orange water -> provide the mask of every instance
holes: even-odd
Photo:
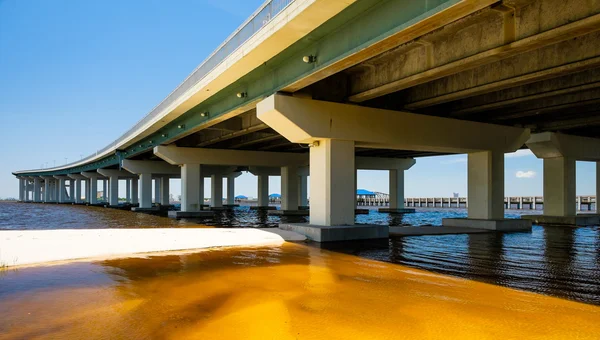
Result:
[[[395,264],[385,263],[299,244],[287,244],[281,247],[211,250],[188,255],[159,256],[6,271],[0,277],[0,339],[367,339],[600,339],[600,307],[432,273]]]

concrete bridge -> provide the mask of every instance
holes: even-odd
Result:
[[[202,208],[203,177],[211,177],[212,208],[222,208],[223,178],[227,178],[227,197],[231,197],[237,173],[247,170],[258,176],[259,206],[268,205],[268,176],[279,175],[282,180],[282,211],[292,213],[306,202],[307,178],[310,174],[310,226],[287,225],[280,227],[297,230],[319,241],[387,237],[386,228],[354,225],[356,169],[390,170],[390,209],[402,211],[404,199],[404,171],[410,168],[418,157],[462,153],[468,154],[468,219],[446,219],[443,225],[508,230],[527,230],[531,225],[530,220],[504,220],[504,154],[528,147],[544,162],[544,214],[539,220],[586,224],[575,212],[575,161],[600,161],[600,113],[600,2],[585,0],[437,0],[433,1],[375,0],[282,0],[266,2],[180,85],[140,121],[112,143],[87,158],[61,167],[18,171],[22,200],[65,202],[69,196],[79,201],[82,181],[86,181],[87,201],[95,203],[98,179],[109,180],[106,189],[111,206],[118,203],[118,180],[129,180],[132,203],[139,197],[139,209],[151,208],[152,179],[166,194],[170,177],[181,177],[182,209],[173,216],[192,216],[213,213]],[[70,181],[70,196],[66,194],[66,183]]]

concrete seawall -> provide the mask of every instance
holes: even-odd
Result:
[[[156,229],[89,229],[67,230],[20,230],[16,231],[8,230],[0,231],[0,266],[13,267],[82,259],[98,259],[131,256],[135,254],[158,252],[185,251],[216,247],[280,245],[287,241],[304,241],[305,237],[294,232],[284,231],[277,228],[256,229],[252,228],[180,228],[176,229],[158,228]]]

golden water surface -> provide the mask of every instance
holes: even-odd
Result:
[[[286,244],[280,247],[211,250],[187,255],[169,255],[22,269],[0,273],[0,339],[375,339],[600,339],[600,307],[592,305],[432,273],[395,264],[380,262],[300,244]]]

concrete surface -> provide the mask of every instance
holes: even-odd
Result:
[[[314,241],[321,242],[346,241],[351,240],[372,239],[389,238],[389,227],[382,225],[362,225],[340,226],[325,226],[306,224],[289,224],[283,223],[278,225],[280,229],[295,232],[305,236],[309,239]]]
[[[392,236],[410,236],[433,235],[456,234],[484,233],[492,232],[489,230],[464,227],[447,227],[440,226],[436,227],[389,227],[389,234]]]
[[[308,210],[270,210],[267,215],[286,216],[308,216],[310,215],[310,211]]]
[[[455,227],[470,228],[491,230],[508,232],[517,231],[530,231],[532,225],[531,220],[521,219],[497,219],[493,220],[481,219],[459,218],[446,218],[442,220],[442,225],[445,227]]]
[[[250,206],[250,210],[276,210],[277,208],[278,207],[272,206]]]
[[[579,215],[565,216],[536,215],[522,215],[521,218],[530,220],[537,224],[551,224],[579,226],[600,225],[600,215],[596,214],[577,214]]]
[[[9,266],[20,266],[59,261],[82,259],[94,259],[114,257],[127,257],[133,254],[156,252],[190,250],[215,247],[273,245],[279,245],[287,241],[302,241],[307,238],[299,234],[274,228],[263,229],[243,228],[159,228],[155,229],[100,229],[68,230],[32,230],[16,231],[8,230],[0,231],[0,263]]]
[[[214,215],[216,211],[210,210],[202,210],[200,211],[169,211],[168,213],[168,217],[177,219],[184,218],[206,217],[210,217]]]
[[[379,207],[378,212],[385,213],[394,213],[399,214],[410,213],[414,213],[416,209],[412,208],[401,208],[397,209],[391,208],[380,208]]]

